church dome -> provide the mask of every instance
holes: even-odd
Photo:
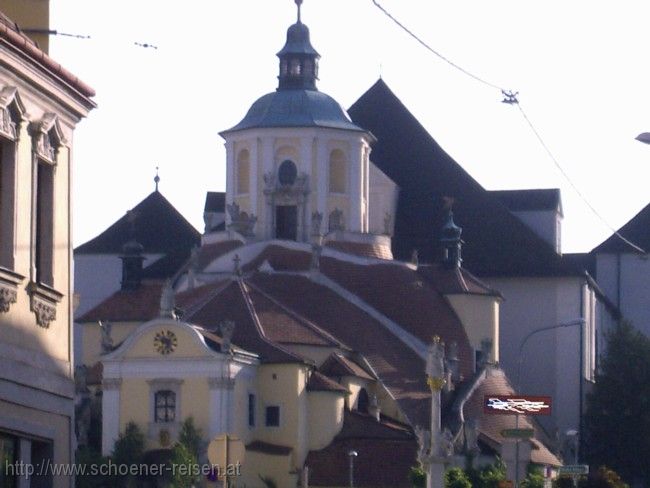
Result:
[[[366,132],[361,128],[354,124],[340,105],[332,97],[319,91],[303,89],[285,89],[267,94],[255,101],[241,122],[224,132],[231,132],[255,128],[304,127],[321,127]]]

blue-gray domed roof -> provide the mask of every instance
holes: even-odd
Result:
[[[233,127],[223,132],[225,133],[255,128],[304,127],[321,127],[366,132],[365,130],[353,123],[339,104],[331,97],[319,91],[302,89],[289,90],[285,89],[270,93],[263,96],[253,103],[243,120]]]

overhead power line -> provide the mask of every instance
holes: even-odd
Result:
[[[476,75],[457,64],[433,48],[408,28],[383,7],[377,0],[371,0],[373,4],[397,25],[415,40],[433,54],[457,70],[469,77],[489,87],[499,90],[503,97],[502,103],[517,106],[522,116],[543,148],[560,172],[563,177],[579,197],[596,217],[615,235],[634,249],[646,255],[645,250],[621,235],[619,231],[609,224],[606,219],[602,216],[588,200],[572,180],[559,162],[555,157],[547,144],[526,114],[517,97],[519,93],[507,90]]]
[[[476,75],[457,64],[433,48],[409,29],[384,8],[377,0],[371,0],[375,6],[379,9],[389,18],[403,30],[429,51],[448,64],[457,70],[479,82],[485,85],[505,93],[507,90]]]

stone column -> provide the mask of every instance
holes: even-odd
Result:
[[[259,153],[258,148],[260,143],[259,138],[255,138],[251,143],[250,160],[250,186],[249,190],[250,204],[250,214],[257,216],[259,216],[258,201],[258,195],[259,191],[258,186],[258,173]],[[263,231],[258,228],[259,224],[253,229],[258,239]]]
[[[110,455],[119,436],[120,424],[119,411],[120,413],[120,390],[122,382],[121,378],[105,378],[102,383],[102,455],[106,456]]]
[[[317,211],[323,215],[323,221],[326,233],[328,219],[327,202],[327,198],[329,190],[328,185],[329,157],[327,149],[327,142],[321,138],[317,138],[317,158],[316,165],[317,169],[316,180],[314,181],[312,191],[317,191]]]
[[[350,205],[350,214],[348,217],[348,224],[346,228],[353,232],[362,232],[362,201],[364,192],[362,175],[363,165],[363,145],[362,141],[357,141],[352,146],[352,150],[350,156],[350,187],[349,191]]]
[[[258,216],[258,230],[260,239],[271,239],[274,235],[274,220],[272,200],[272,196],[265,196],[262,213]],[[262,173],[261,178],[268,174],[273,174],[274,168],[273,139],[270,137],[264,137],[262,140],[262,150],[261,163]],[[267,187],[264,183],[263,188]]]
[[[234,200],[234,196],[236,191],[235,182],[235,165],[234,142],[231,140],[226,142],[225,146],[226,150],[226,205],[232,204]],[[226,226],[231,223],[231,219],[229,213],[226,208]]]

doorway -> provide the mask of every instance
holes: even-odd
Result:
[[[297,241],[297,225],[298,221],[297,214],[297,205],[280,205],[276,206],[275,225],[276,228],[275,233],[275,237],[278,239]]]

